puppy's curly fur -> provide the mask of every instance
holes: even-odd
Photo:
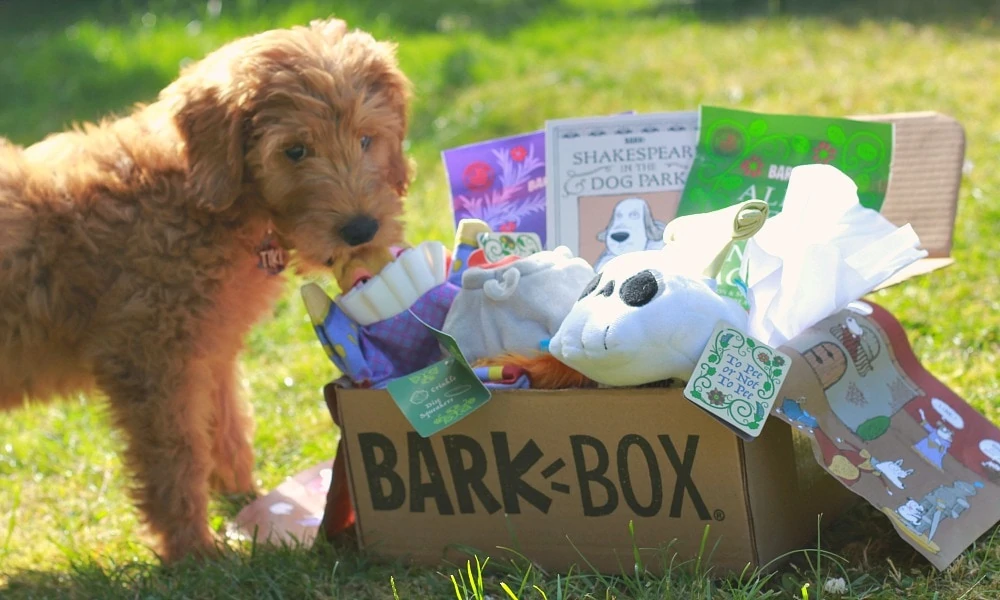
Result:
[[[411,175],[403,149],[411,84],[397,66],[394,47],[333,19],[299,27],[269,31],[234,41],[187,68],[151,104],[137,106],[129,115],[55,135],[24,149],[0,139],[0,409],[91,390],[103,392],[127,442],[126,463],[135,477],[134,497],[165,561],[211,552],[215,545],[206,519],[210,491],[252,492],[251,408],[240,397],[236,368],[245,333],[265,314],[282,289],[281,279],[258,268],[257,246],[271,230],[302,269],[333,268],[402,242],[401,206]]]

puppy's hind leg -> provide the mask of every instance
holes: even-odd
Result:
[[[214,539],[208,526],[209,476],[212,465],[209,431],[211,382],[211,371],[197,360],[185,359],[182,352],[172,352],[144,344],[138,351],[102,357],[96,366],[99,386],[108,394],[116,423],[124,432],[127,443],[125,462],[135,479],[134,498],[147,526],[158,540],[162,558],[168,563],[190,554],[202,556],[215,553]]]
[[[213,394],[211,427],[213,470],[209,481],[214,490],[229,494],[257,493],[257,489],[252,478],[254,463],[252,440],[254,428],[252,408],[243,398],[240,390],[236,360],[232,360],[213,366],[213,378],[216,386]]]

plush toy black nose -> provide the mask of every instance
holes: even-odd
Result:
[[[617,242],[623,242],[629,238],[629,232],[617,232],[610,235],[612,239]]]
[[[353,218],[340,229],[340,235],[347,244],[351,246],[357,246],[366,243],[373,239],[379,229],[379,225],[378,221],[371,217],[366,215],[361,215]]]

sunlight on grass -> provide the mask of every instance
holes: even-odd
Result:
[[[540,129],[546,119],[626,111],[689,110],[706,103],[764,111],[835,115],[934,110],[955,116],[968,128],[967,168],[963,178],[952,267],[872,296],[900,318],[925,366],[994,421],[1000,421],[1000,269],[1000,170],[1000,92],[1000,35],[968,10],[943,12],[940,20],[801,17],[694,18],[664,3],[646,0],[611,3],[596,0],[473,2],[461,9],[451,2],[303,2],[225,1],[214,15],[209,3],[174,0],[147,3],[88,0],[50,16],[21,0],[0,5],[0,134],[26,144],[66,125],[152,99],[184,63],[239,35],[329,15],[335,9],[353,24],[398,41],[401,64],[417,88],[409,147],[419,167],[406,214],[410,241],[436,239],[450,246],[453,229],[440,150],[472,141]],[[773,577],[716,580],[681,570],[655,574],[642,567],[609,580],[586,572],[544,573],[521,558],[493,548],[485,571],[414,569],[356,554],[244,547],[205,571],[163,572],[143,544],[118,452],[123,445],[98,399],[72,398],[64,404],[32,408],[5,416],[0,425],[0,582],[3,597],[280,597],[449,597],[466,582],[460,597],[473,597],[473,574],[492,598],[804,597],[821,598],[825,576],[846,576],[855,598],[984,598],[1000,596],[1000,548],[989,535],[940,575],[907,548],[884,518],[865,507],[851,513],[823,537],[823,548],[844,557],[823,556],[821,569],[812,570],[802,556]],[[272,318],[252,331],[241,366],[257,414],[257,477],[266,489],[334,454],[337,437],[320,390],[336,373],[313,335],[293,276]],[[212,507],[217,522],[225,511]]]

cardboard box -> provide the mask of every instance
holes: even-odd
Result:
[[[417,436],[386,392],[329,388],[327,398],[341,428],[359,545],[377,552],[435,564],[461,545],[494,554],[499,546],[516,549],[548,569],[563,570],[585,563],[607,573],[629,564],[633,546],[654,549],[668,542],[681,560],[696,557],[706,525],[713,566],[722,570],[741,570],[748,564],[760,566],[793,549],[805,547],[815,535],[818,514],[828,522],[857,498],[818,465],[809,439],[777,418],[769,420],[759,440],[744,442],[671,388],[497,392],[491,402],[456,425],[427,440]],[[948,265],[965,144],[964,130],[953,119],[933,113],[863,117],[896,123],[896,143],[892,175],[883,214],[897,225],[911,223],[931,256],[895,278],[892,283]],[[810,385],[812,374],[805,362],[796,360],[783,390]],[[635,540],[629,534],[629,521],[634,522]]]
[[[881,214],[898,227],[910,223],[928,252],[928,257],[909,266],[878,288],[883,289],[918,275],[925,274],[952,264],[951,252],[958,197],[964,164],[966,137],[961,124],[951,117],[934,112],[917,112],[882,115],[853,116],[849,118],[895,123],[895,142],[891,177]]]
[[[494,392],[492,401],[460,422],[428,439],[418,437],[386,391],[339,389],[330,384],[324,393],[341,435],[321,530],[326,538],[346,539],[376,553],[433,565],[443,559],[464,560],[462,546],[497,556],[500,547],[515,549],[547,569],[566,570],[572,565],[589,565],[605,573],[630,568],[634,543],[642,549],[649,566],[655,548],[668,544],[679,560],[696,558],[706,526],[711,565],[720,572],[764,565],[789,551],[808,548],[815,536],[818,515],[825,525],[859,497],[819,466],[811,438],[777,417],[768,420],[759,439],[746,443],[671,388]],[[893,170],[883,214],[897,225],[911,223],[930,255],[885,284],[890,285],[948,265],[966,140],[961,126],[952,119],[934,112],[858,117],[896,123]],[[809,396],[816,377],[805,361],[794,361],[782,395]],[[271,529],[280,533],[285,524],[273,518]],[[248,516],[241,527],[261,524]],[[629,521],[634,522],[635,540],[629,534]]]
[[[330,388],[328,398],[339,417],[360,545],[377,553],[435,565],[443,559],[465,560],[449,546],[462,545],[496,556],[499,546],[518,550],[547,569],[562,570],[588,562],[602,572],[616,572],[632,558],[629,522],[634,521],[635,539],[647,563],[655,566],[654,549],[670,541],[681,560],[696,557],[706,525],[715,569],[741,571],[748,563],[760,565],[808,542],[815,533],[817,513],[830,519],[853,501],[853,495],[821,469],[800,434],[776,419],[769,420],[759,439],[747,444],[683,397],[677,388],[497,392],[487,405],[442,433],[426,439],[416,435],[387,392]]]

